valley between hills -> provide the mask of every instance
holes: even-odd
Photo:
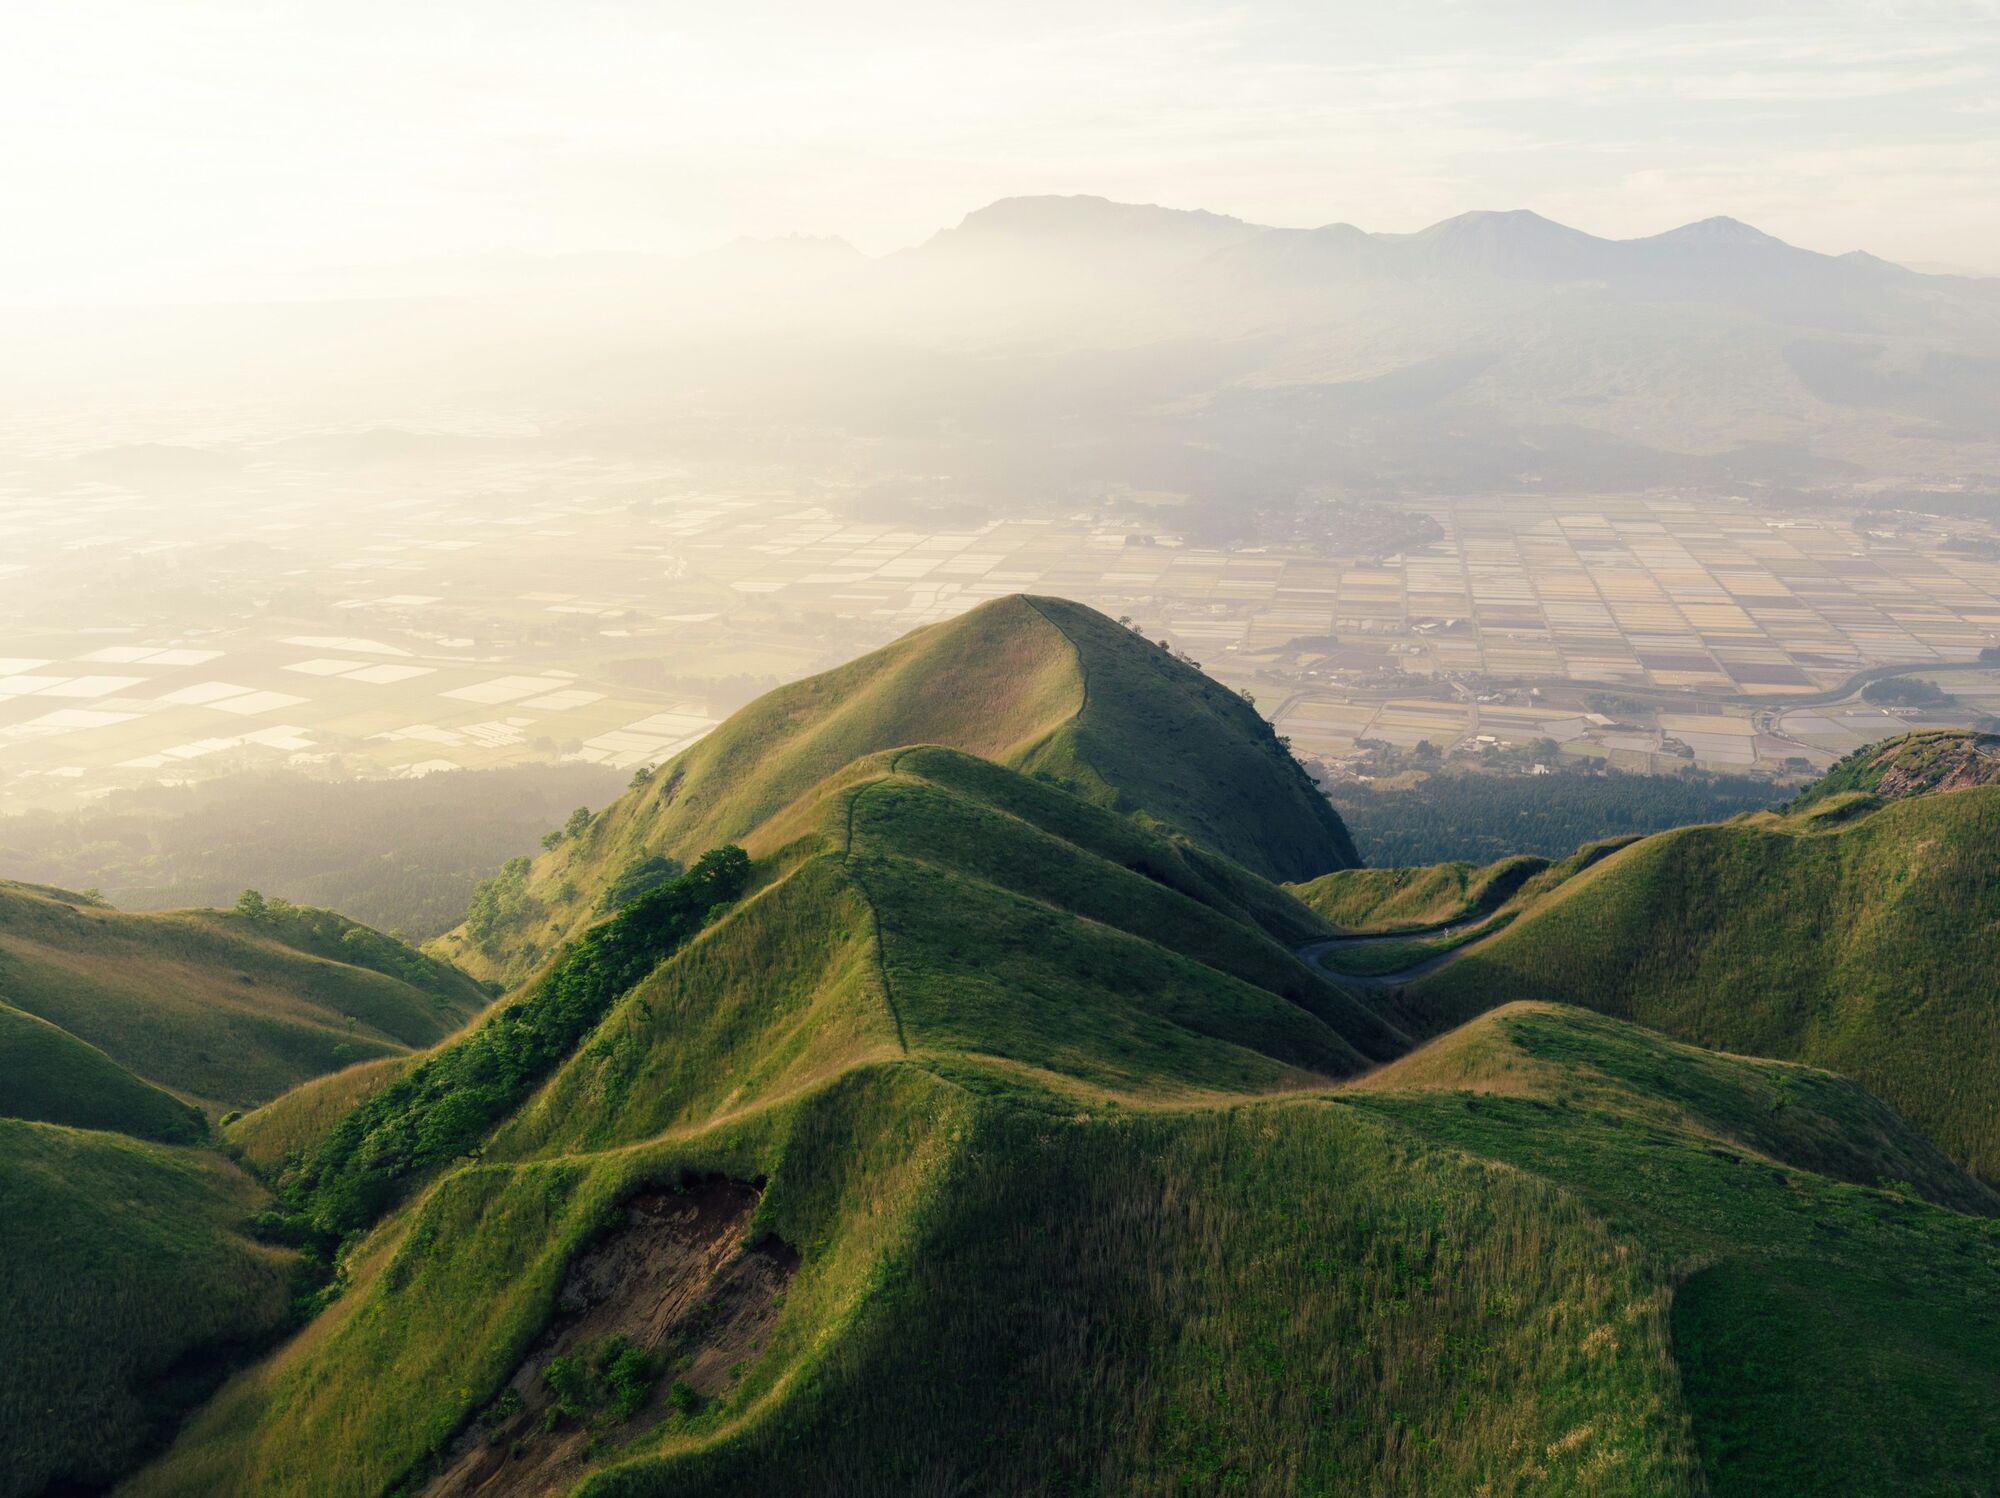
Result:
[[[512,874],[423,952],[331,913],[282,904],[137,916],[57,888],[0,884],[0,1495],[167,1495],[868,1494],[1966,1494],[2000,1488],[2000,753],[1974,731],[1920,732],[1854,753],[1783,809],[1488,866],[1364,869],[1342,821],[1252,705],[1174,654],[1079,603],[1006,596],[752,703]]]

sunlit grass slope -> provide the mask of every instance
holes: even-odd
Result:
[[[0,1493],[10,1498],[44,1491],[91,1491],[120,1472],[148,1444],[170,1433],[174,1416],[208,1389],[212,1357],[231,1345],[257,1341],[279,1326],[289,1306],[290,1255],[247,1240],[241,1226],[265,1198],[254,1184],[214,1153],[165,1147],[116,1134],[0,1119],[0,1271],[5,1313],[0,1316]]]
[[[264,1105],[227,1122],[221,1131],[224,1139],[252,1169],[267,1178],[275,1178],[290,1160],[307,1155],[357,1104],[406,1073],[421,1052],[388,1056],[355,1064],[300,1084]]]
[[[293,911],[258,920],[223,912],[128,913],[0,882],[0,998],[69,1032],[143,1079],[212,1106],[236,1108],[261,1103],[305,1079],[358,1061],[429,1045],[460,1026],[485,1003],[485,994],[462,975],[383,936],[324,912]]]
[[[161,1142],[190,1143],[206,1139],[209,1125],[199,1111],[132,1075],[95,1048],[47,1022],[0,1001],[0,1116],[112,1131]]]
[[[722,1176],[763,1184],[751,1236],[775,1236],[800,1254],[767,1344],[706,1395],[606,1430],[566,1476],[592,1495],[943,1493],[1732,1492],[1834,1450],[1821,1491],[1957,1493],[1995,1476],[1974,1413],[1989,1396],[2000,1254],[1988,1192],[1859,1089],[1817,1070],[1710,1055],[1601,1016],[1531,1007],[1488,1016],[1416,1053],[1381,1017],[1288,958],[1284,945],[1324,930],[1314,915],[1256,873],[1053,786],[960,751],[919,747],[867,755],[784,807],[749,839],[764,851],[741,898],[627,993],[476,1156],[451,1163],[347,1251],[341,1297],[282,1352],[229,1383],[132,1494],[419,1492],[459,1432],[494,1400],[550,1322],[570,1262],[636,1189]],[[1677,1285],[1727,1306],[1745,1283],[1799,1284],[1817,1265],[1835,1288],[1783,1353],[1817,1359],[1825,1411],[1850,1411],[1873,1387],[1859,1331],[1893,1317],[1902,1327],[1892,1405],[1911,1428],[1869,1453],[1815,1409],[1793,1411],[1746,1454],[1736,1433],[1774,1415],[1761,1360],[1780,1350],[1765,1322],[1682,1316]]]
[[[1013,596],[992,601],[954,620],[929,626],[847,666],[778,690],[750,705],[539,860],[503,920],[449,932],[432,949],[480,976],[519,980],[599,912],[599,899],[624,867],[649,854],[687,861],[715,844],[741,841],[760,854],[753,830],[859,757],[900,746],[938,744],[1061,782],[1084,799],[1177,832],[1267,878],[1302,878],[1356,862],[1351,842],[1331,808],[1248,704],[1163,649],[1087,608],[1059,599]]]
[[[1792,817],[1763,814],[1658,834],[1625,848],[1524,909],[1506,930],[1410,988],[1394,1010],[1414,1024],[1441,1027],[1508,1000],[1539,997],[1599,1009],[1710,1047],[1814,1063],[1852,1077],[1917,1124],[1935,1143],[1989,1181],[2000,1181],[2000,1011],[1992,976],[2000,970],[2000,787],[1981,787],[1856,805],[1851,794],[1816,799]]]

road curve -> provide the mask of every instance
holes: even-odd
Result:
[[[1489,933],[1391,972],[1368,975],[1349,974],[1325,965],[1322,959],[1330,953],[1389,942],[1404,942],[1451,936],[1493,921],[1496,913],[1488,912],[1439,926],[1414,931],[1356,934],[1322,939],[1295,947],[1295,954],[1318,974],[1344,986],[1370,989],[1395,987],[1430,974],[1480,946],[1507,926],[1503,921]]]

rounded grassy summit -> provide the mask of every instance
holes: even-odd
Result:
[[[439,939],[432,949],[477,975],[517,979],[598,913],[598,895],[623,870],[663,856],[684,863],[718,843],[749,840],[757,828],[862,755],[925,743],[957,749],[1011,768],[1164,832],[1192,839],[1270,880],[1300,880],[1360,862],[1341,819],[1249,704],[1161,646],[1085,606],[1064,599],[1013,594],[920,630],[838,669],[778,689],[749,705],[523,874],[498,908]]]

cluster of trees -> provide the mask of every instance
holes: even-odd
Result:
[[[562,825],[545,833],[541,840],[543,850],[551,850],[563,843],[580,837],[589,830],[594,817],[587,806],[579,806],[572,811]]]
[[[703,927],[717,909],[738,897],[748,879],[749,859],[742,849],[730,846],[710,851],[686,874],[657,886],[571,943],[553,969],[527,994],[498,1011],[459,1039],[432,1052],[407,1074],[357,1106],[312,1154],[280,1182],[288,1210],[276,1228],[329,1259],[339,1241],[373,1223],[396,1202],[416,1174],[477,1149],[488,1133],[596,1027],[618,998]]]
[[[1394,867],[1462,860],[1483,863],[1514,853],[1560,858],[1587,841],[1615,835],[1660,831],[1670,827],[1722,820],[1741,812],[1769,807],[1781,798],[1781,788],[1759,778],[1689,772],[1668,776],[1562,770],[1533,778],[1469,772],[1434,774],[1409,789],[1385,790],[1354,783],[1330,783],[1326,793],[1347,824],[1364,859],[1371,865]]]
[[[1860,695],[1864,701],[1875,705],[1940,706],[1955,700],[1935,684],[1919,677],[1898,675],[1871,681],[1862,688]]]
[[[537,919],[547,910],[542,901],[529,891],[528,882],[532,864],[528,856],[520,855],[508,860],[494,877],[477,883],[465,912],[467,934],[474,945],[490,956],[497,954],[501,941],[510,929]]]

